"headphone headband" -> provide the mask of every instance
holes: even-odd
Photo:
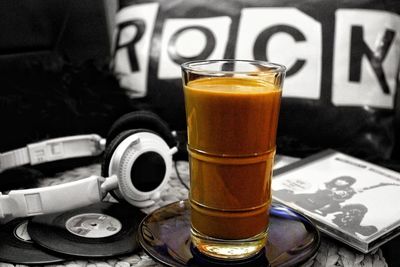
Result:
[[[56,138],[29,144],[25,147],[13,150],[0,154],[0,172],[13,167],[16,167],[28,164],[33,165],[59,160],[81,157],[100,155],[104,150],[106,141],[98,135],[94,134],[88,135],[80,135]]]
[[[68,210],[92,204],[100,201],[103,199],[104,195],[101,189],[101,183],[106,179],[99,176],[90,176],[90,177],[76,181],[62,184],[39,188],[19,190],[12,190],[6,195],[2,195],[0,192],[0,218],[3,218],[7,216],[16,217],[24,217]],[[70,196],[74,194],[74,198]]]

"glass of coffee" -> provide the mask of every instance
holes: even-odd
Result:
[[[193,246],[202,253],[213,258],[228,260],[236,260],[248,258],[260,252],[267,240],[269,220],[269,210],[271,203],[271,180],[276,144],[276,137],[282,90],[285,73],[285,66],[267,62],[251,60],[205,60],[188,62],[181,65],[184,91],[186,114],[190,171],[191,237]]]

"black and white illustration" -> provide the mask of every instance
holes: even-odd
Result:
[[[335,214],[333,221],[336,225],[354,235],[356,233],[360,234],[364,236],[368,236],[374,234],[379,230],[375,226],[371,225],[361,225],[362,220],[364,216],[368,211],[367,207],[362,204],[350,204],[344,206],[340,212]]]
[[[400,174],[389,170],[329,149],[313,160],[283,168],[275,174],[272,184],[272,191],[274,200],[289,206],[309,216],[322,228],[334,235],[338,235],[347,240],[350,238],[366,244],[378,239],[385,233],[392,231],[399,226],[400,207],[391,204],[396,202],[400,193]]]

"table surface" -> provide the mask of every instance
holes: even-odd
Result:
[[[321,245],[316,256],[305,264],[304,267],[335,266],[361,266],[365,267],[369,266],[373,267],[388,266],[380,248],[368,254],[364,254],[324,236],[321,241]],[[46,266],[61,266],[76,267],[80,266],[95,267],[104,267],[111,266],[126,267],[133,266],[137,267],[146,266],[163,266],[156,262],[141,249],[130,255],[100,260],[96,259],[82,259],[58,263],[55,265],[43,265]],[[162,191],[160,200],[152,206],[141,210],[147,214],[165,205],[188,198],[188,191],[179,180],[174,170],[166,188]],[[94,164],[88,166],[77,168],[64,172],[58,174],[53,177],[48,177],[44,178],[39,181],[39,186],[47,186],[82,179],[94,174],[100,176],[101,168],[100,164]],[[182,179],[187,185],[189,182],[189,174],[188,162],[180,160],[177,164],[177,168]],[[23,266],[0,262],[0,267]]]

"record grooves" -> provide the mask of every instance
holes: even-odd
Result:
[[[0,231],[0,261],[12,263],[17,264],[44,264],[60,262],[65,260],[63,256],[51,251],[48,251],[38,246],[33,242],[30,239],[26,232],[26,224],[28,223],[28,219],[15,219],[1,226]],[[21,233],[21,237],[17,236],[19,231]]]
[[[139,209],[127,204],[103,203],[97,203],[86,207],[62,213],[58,213],[34,217],[28,224],[28,232],[34,242],[47,249],[64,254],[79,257],[108,257],[126,254],[135,251],[139,245],[136,238],[138,226],[145,215]]]

